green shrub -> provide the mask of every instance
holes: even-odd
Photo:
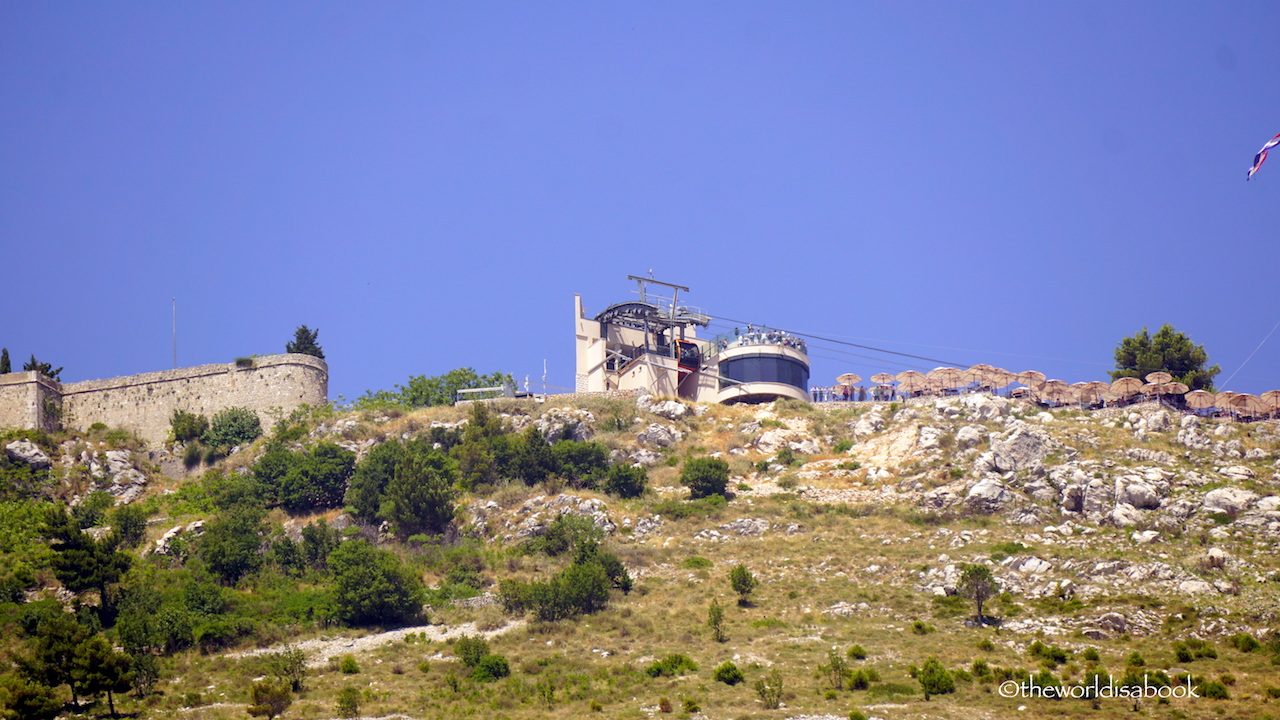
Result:
[[[870,687],[871,683],[880,681],[880,677],[877,671],[873,668],[858,668],[860,669],[848,671],[847,679],[851,690],[866,690]]]
[[[649,677],[673,677],[697,670],[698,665],[685,655],[681,654],[672,654],[651,664],[645,671]]]
[[[1175,642],[1174,646],[1175,656],[1179,662],[1189,662],[1204,658],[1216,659],[1218,657],[1216,649],[1208,642],[1194,638],[1189,638],[1188,640]]]
[[[431,448],[411,449],[397,467],[387,486],[380,514],[394,524],[399,535],[403,537],[421,533],[442,534],[448,529],[456,511],[455,502],[457,495],[456,485],[461,473],[458,464],[441,450]]]
[[[865,660],[868,655],[867,651],[859,644],[854,644],[847,650],[846,655],[850,660]]]
[[[774,460],[776,463],[785,467],[789,467],[799,464],[793,450],[788,446],[783,446],[776,454]]]
[[[358,688],[348,686],[339,691],[336,700],[335,710],[340,718],[355,718],[359,717],[359,711],[362,695]]]
[[[784,689],[784,681],[778,668],[774,667],[766,678],[759,680],[755,683],[754,688],[765,709],[776,709],[780,707]]]
[[[137,547],[143,539],[146,531],[148,512],[141,504],[121,505],[113,511],[110,521],[115,531],[119,536],[123,545],[130,548]]]
[[[742,606],[746,606],[750,604],[749,596],[755,590],[759,583],[758,581],[745,565],[739,564],[732,569],[729,576],[732,589],[739,595],[738,605]]]
[[[329,554],[328,563],[334,578],[334,609],[339,619],[351,625],[379,625],[403,623],[419,616],[424,597],[422,582],[418,574],[403,566],[399,558],[392,553],[374,547],[365,541],[357,539],[343,542]]]
[[[248,408],[240,407],[229,407],[213,415],[209,429],[204,432],[201,439],[205,445],[214,448],[229,448],[248,443],[260,436],[262,432],[260,421],[256,413]]]
[[[107,510],[113,506],[114,497],[102,490],[92,492],[83,499],[80,504],[71,509],[72,515],[76,520],[80,528],[88,528],[98,525],[103,519]]]
[[[1229,693],[1226,686],[1222,682],[1216,681],[1204,681],[1199,684],[1199,690],[1203,697],[1211,699],[1218,699],[1222,700],[1229,699]]]
[[[1097,649],[1092,647],[1090,647],[1085,649],[1082,655],[1083,660],[1090,663],[1096,663],[1100,662],[1100,655]]]
[[[185,468],[189,470],[193,469],[203,461],[205,454],[205,450],[204,446],[200,444],[198,440],[194,440],[186,444],[183,450],[182,461]]]
[[[557,518],[547,526],[543,534],[526,542],[524,546],[526,551],[543,553],[549,556],[556,557],[574,549],[584,542],[598,542],[603,539],[603,532],[596,527],[591,517],[567,513]]]
[[[955,692],[955,680],[951,673],[934,657],[929,657],[919,671],[917,678],[922,688],[926,700],[933,695],[949,694]]]
[[[339,664],[339,671],[344,674],[358,674],[360,670],[359,664],[353,655],[348,654],[342,657]]]
[[[867,716],[859,710],[851,710],[847,715],[848,720],[867,720]]]
[[[685,502],[672,498],[668,498],[653,504],[652,511],[670,520],[678,520],[693,517],[713,517],[718,515],[728,503],[722,495],[711,495],[711,496]]]
[[[269,681],[253,682],[250,694],[250,703],[247,709],[248,714],[255,717],[266,717],[271,720],[285,711],[292,703],[292,694],[287,685],[274,683]]]
[[[455,656],[468,668],[475,668],[485,656],[489,656],[489,645],[483,637],[474,637],[465,635],[457,639],[453,648]]]
[[[1133,651],[1127,658],[1126,665],[1130,667],[1142,667],[1146,664],[1143,656],[1137,651]]]
[[[647,470],[643,467],[621,464],[617,464],[609,468],[604,483],[604,490],[608,493],[621,498],[634,498],[642,496],[647,487]]]
[[[600,563],[592,562],[585,564],[571,566],[547,582],[533,582],[525,583],[512,579],[503,580],[499,585],[499,595],[504,608],[510,612],[532,611],[540,621],[556,621],[584,614],[594,613],[607,607],[612,583],[607,572]]]
[[[714,598],[709,608],[707,625],[711,628],[713,637],[716,642],[726,642],[728,638],[724,623],[724,609]]]
[[[853,442],[846,439],[845,440],[841,440],[835,443],[833,447],[833,452],[837,454],[843,454],[848,452],[853,446]]]
[[[738,667],[731,661],[726,661],[714,669],[714,680],[732,686],[744,681],[744,676]]]
[[[246,618],[235,618],[228,620],[213,620],[198,627],[194,630],[194,642],[204,652],[217,652],[233,646],[242,639],[252,635],[255,628],[254,623]]]
[[[716,495],[725,496],[729,475],[728,463],[719,458],[705,457],[689,459],[681,470],[680,480],[682,485],[690,488],[690,497],[695,500]]]
[[[680,567],[687,569],[703,569],[713,567],[714,562],[704,557],[695,555],[688,558],[681,562]]]
[[[487,654],[481,658],[474,668],[472,675],[473,679],[482,682],[492,682],[510,675],[509,663],[504,656],[495,654]]]
[[[209,428],[209,419],[203,415],[189,413],[176,408],[171,418],[171,429],[176,442],[185,443],[200,438]]]
[[[1068,655],[1067,651],[1059,647],[1046,645],[1037,640],[1030,645],[1028,649],[1031,656],[1039,658],[1050,667],[1055,667],[1058,665],[1066,663],[1068,659]],[[1144,664],[1140,655],[1136,651],[1129,657],[1138,659],[1138,663],[1130,663],[1139,666]]]
[[[600,442],[577,442],[569,440],[560,440],[551,446],[551,454],[558,474],[572,487],[589,489],[596,487],[609,471],[609,449]]]
[[[921,620],[915,620],[912,624],[912,632],[919,635],[926,635],[935,632],[937,629]]]
[[[1243,653],[1247,653],[1255,651],[1261,648],[1262,644],[1254,637],[1247,633],[1241,632],[1230,637],[1227,641],[1239,651]]]
[[[267,487],[276,486],[280,503],[291,512],[302,512],[340,506],[355,467],[355,454],[332,443],[325,442],[298,452],[290,452],[278,446],[269,449],[253,466],[254,473]]]

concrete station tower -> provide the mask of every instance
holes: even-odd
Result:
[[[638,299],[615,303],[593,317],[587,317],[580,295],[575,295],[576,361],[576,388],[579,392],[640,391],[699,402],[738,403],[768,402],[785,396],[808,402],[809,364],[805,342],[797,336],[777,330],[751,325],[707,338],[698,337],[697,328],[707,328],[713,318],[699,309],[679,304],[679,295],[690,288],[645,277],[627,276],[638,284]]]

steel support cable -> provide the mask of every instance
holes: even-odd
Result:
[[[838,340],[828,337],[781,328],[767,327],[801,337],[810,338],[824,342],[859,348],[881,353],[927,361],[944,366],[961,367],[967,367],[966,364],[889,350],[881,348]],[[748,322],[721,316],[710,316],[717,319],[726,320],[733,323],[739,323],[740,327]]]

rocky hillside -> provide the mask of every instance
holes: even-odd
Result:
[[[700,406],[652,398],[585,398],[491,404],[506,431],[605,445],[613,463],[647,468],[649,491],[629,500],[553,477],[534,485],[504,481],[460,496],[448,543],[480,542],[476,593],[432,605],[430,625],[379,636],[299,624],[315,675],[286,717],[334,717],[333,695],[352,681],[325,660],[350,649],[366,669],[354,678],[365,693],[365,712],[416,718],[470,715],[493,717],[649,717],[671,712],[692,717],[1006,717],[1020,710],[1106,717],[1262,717],[1280,712],[1280,640],[1274,631],[1280,594],[1280,427],[1274,422],[1243,425],[1175,413],[1153,404],[1103,410],[1049,409],[997,396],[977,394],[899,403],[841,403],[818,407],[785,401],[766,406]],[[138,554],[175,557],[203,531],[205,516],[194,505],[168,502],[195,480],[175,461],[182,449],[118,449],[72,437],[51,453],[19,440],[5,446],[11,462],[60,468],[65,498],[74,502],[98,486],[122,503],[145,499],[157,509]],[[583,518],[628,570],[635,589],[613,593],[606,610],[548,622],[501,601],[503,581],[548,578],[567,561],[527,550],[566,516]],[[181,655],[155,709],[194,717],[242,717],[254,659],[284,647],[260,635],[261,650],[237,648],[213,671],[202,654]],[[296,452],[331,441],[363,461],[382,443],[467,427],[465,408],[319,414],[287,443]],[[452,573],[417,545],[399,543],[388,524],[367,526],[341,510],[292,516],[276,509],[269,522],[295,540],[316,520],[403,554],[431,588],[446,588]],[[1003,693],[1007,682],[1076,687],[1101,674],[1118,685],[1143,673],[1198,689],[1201,697],[1048,699]],[[472,682],[451,647],[472,628],[511,664],[511,676],[495,683]],[[721,457],[729,466],[728,502],[690,501],[680,471],[691,458]],[[962,576],[973,565],[987,568],[998,584],[978,622]],[[217,467],[231,475],[251,473],[262,442],[235,451]],[[760,586],[741,604],[728,578],[739,564],[753,572]],[[936,658],[955,687],[925,693],[929,658]],[[723,607],[728,638],[718,642],[707,625],[711,605]],[[677,653],[699,668],[653,674],[654,664]],[[732,685],[712,674],[727,662],[741,670],[746,682]],[[59,590],[54,582],[27,599]]]

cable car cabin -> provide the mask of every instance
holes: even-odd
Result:
[[[681,340],[677,341],[678,351],[678,365],[681,376],[687,375],[689,373],[698,371],[701,367],[701,353],[698,347],[695,343]]]

